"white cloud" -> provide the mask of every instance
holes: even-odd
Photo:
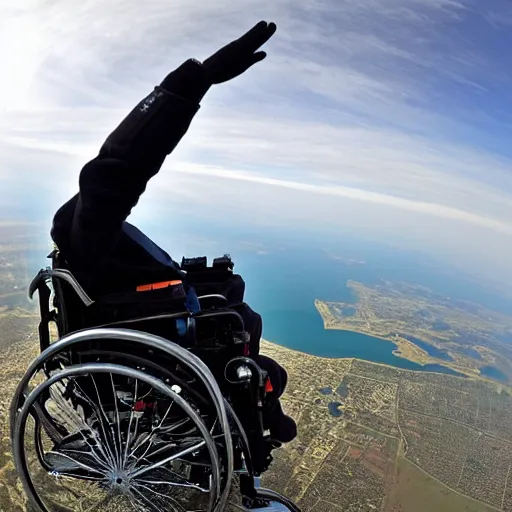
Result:
[[[254,175],[249,173],[230,171],[202,166],[189,166],[182,163],[181,171],[210,177],[225,178],[231,180],[238,180],[303,191],[316,195],[326,195],[389,206],[417,213],[421,213],[441,218],[459,221],[494,230],[502,234],[512,236],[512,223],[503,222],[492,218],[436,203],[431,203],[406,199],[387,194],[378,193],[358,188],[335,185],[317,185],[313,184]]]
[[[202,59],[261,19],[276,20],[279,30],[266,49],[270,57],[245,75],[208,93],[189,133],[147,192],[157,197],[172,189],[175,200],[210,204],[212,189],[227,201],[226,192],[243,196],[234,202],[241,218],[253,217],[269,203],[268,221],[310,220],[311,224],[325,222],[327,203],[333,215],[329,222],[347,228],[352,224],[373,234],[388,232],[420,245],[424,250],[452,258],[464,255],[473,271],[488,265],[488,277],[511,268],[501,255],[512,248],[512,155],[504,149],[512,119],[495,108],[494,89],[507,86],[511,80],[499,59],[468,33],[467,16],[475,16],[492,31],[501,19],[495,6],[488,12],[471,0],[312,0],[268,2],[245,0],[236,4],[223,0],[194,3],[183,0],[143,2],[112,0],[107,3],[95,0],[77,5],[62,2],[26,2],[4,10],[0,18],[0,63],[4,72],[0,85],[2,145],[0,149],[0,177],[5,185],[24,182],[48,191],[48,179],[70,194],[75,189],[80,168],[132,106],[178,64],[191,55]],[[55,208],[64,194],[55,195]],[[300,208],[307,196],[307,210]],[[349,218],[355,209],[359,218]]]

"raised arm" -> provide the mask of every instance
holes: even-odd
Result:
[[[79,179],[79,193],[61,208],[54,217],[52,237],[74,267],[88,273],[100,267],[114,246],[122,225],[145,190],[148,182],[159,170],[166,156],[175,148],[186,132],[199,108],[199,101],[208,89],[204,70],[199,62],[188,60],[167,76],[160,86],[156,88],[136,106],[104,142],[97,156],[83,167]]]
[[[227,81],[241,74],[267,55],[257,49],[275,33],[276,27],[273,23],[260,22],[240,38],[230,43],[201,63],[193,59],[188,60],[166,77],[160,85],[137,105],[105,141],[97,157],[86,164],[81,172],[79,180],[79,193],[61,208],[55,216],[52,234],[54,240],[75,266],[99,268],[114,245],[123,223],[145,190],[149,180],[157,174],[167,155],[171,153],[187,131],[204,95],[212,85]]]

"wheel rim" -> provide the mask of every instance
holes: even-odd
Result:
[[[179,360],[195,374],[202,382],[208,391],[216,410],[219,423],[219,427],[224,439],[224,447],[226,455],[226,480],[214,511],[224,511],[231,487],[234,463],[233,447],[228,418],[222,394],[212,374],[206,365],[198,358],[186,350],[164,338],[139,331],[121,328],[95,328],[77,332],[67,335],[51,345],[40,354],[33,362],[20,382],[17,388],[11,404],[11,438],[15,438],[15,419],[19,413],[21,400],[26,398],[26,389],[31,378],[44,366],[45,362],[59,353],[68,351],[82,342],[101,339],[111,339],[131,341],[144,347],[150,347],[161,351]]]
[[[182,512],[186,509],[176,497],[176,489],[209,494],[204,510],[212,511],[220,495],[220,471],[218,454],[214,440],[204,422],[189,403],[174,390],[158,379],[132,368],[111,364],[90,363],[78,366],[72,366],[60,371],[31,391],[16,419],[13,440],[13,452],[16,468],[29,499],[43,512],[51,510],[37,492],[39,481],[31,477],[25,447],[27,420],[35,402],[44,391],[63,381],[89,377],[95,382],[94,375],[109,376],[112,383],[112,397],[118,397],[113,375],[133,379],[135,389],[141,384],[170,399],[171,403],[159,424],[151,430],[149,436],[139,435],[136,427],[140,422],[131,406],[128,419],[116,400],[107,407],[97,386],[97,404],[86,394],[96,415],[90,426],[83,417],[81,425],[76,411],[61,409],[60,415],[67,416],[68,423],[80,427],[77,439],[85,446],[88,439],[94,439],[89,451],[76,450],[76,444],[53,451],[53,467],[58,469],[49,473],[50,480],[57,477],[62,485],[72,480],[88,483],[77,487],[84,492],[97,492],[97,498],[87,498],[88,502],[99,501],[91,510],[115,510],[114,501],[121,503],[125,511],[128,503],[133,510],[150,511],[166,510]],[[189,455],[206,451],[211,462],[210,488],[202,488],[177,473],[175,468],[186,461]],[[196,437],[186,442],[174,442],[171,424],[164,421],[175,403],[182,410],[195,428]],[[36,452],[43,452],[42,443],[36,443]],[[76,488],[65,487],[66,492],[77,493]],[[161,443],[151,444],[159,436]],[[132,402],[139,397],[136,389]],[[101,393],[108,395],[104,386]],[[61,423],[66,423],[65,418],[60,417]],[[48,491],[52,490],[52,485],[47,485]],[[163,441],[166,435],[167,443],[167,447]]]

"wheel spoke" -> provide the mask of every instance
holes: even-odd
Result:
[[[138,401],[137,396],[138,398],[138,381],[139,380],[135,379],[134,384],[134,390],[133,394],[132,405],[130,409],[130,415],[127,432],[126,441],[123,459],[123,465],[126,465],[128,458],[128,450],[131,443],[131,428],[135,409],[135,405]],[[135,437],[137,432],[138,420],[136,426]]]
[[[139,470],[131,474],[131,477],[135,478],[147,472],[157,468],[169,462],[173,461],[197,450],[206,445],[205,440],[199,443],[182,451],[156,463],[146,466]]]
[[[145,496],[144,495],[138,488],[138,486],[133,486],[132,488],[134,492],[138,494],[147,504],[149,504],[151,510],[155,510],[157,512],[161,512],[161,509],[157,507],[156,506],[152,501]],[[178,512],[180,512],[173,507],[172,510]]]
[[[116,422],[117,426],[118,442],[117,448],[118,447],[117,453],[118,455],[118,467],[121,468],[122,466],[122,441],[120,427],[120,418],[116,391],[114,383],[112,374],[109,374],[110,379],[112,388],[113,398],[115,410]],[[114,441],[115,443],[115,438]]]
[[[108,468],[108,456],[102,449],[102,444],[97,442],[100,440],[98,439],[95,431],[91,429],[89,425],[77,414],[78,419],[75,420],[73,417],[75,413],[74,409],[70,408],[68,404],[64,403],[59,413],[63,416],[67,415],[71,422],[75,424],[75,428],[80,434],[84,441],[91,449],[89,452],[99,465]],[[87,438],[84,433],[84,430],[90,433],[96,441],[95,446],[99,447],[99,450],[104,459],[102,459],[89,444]]]
[[[90,375],[96,392],[101,413],[100,417],[105,420],[110,430],[112,442],[116,451],[115,457],[113,453],[112,456],[115,469],[120,469],[116,461],[120,461],[120,454],[117,449],[115,441],[115,435],[114,430],[110,422],[108,422],[108,417],[104,409],[102,401],[99,392],[99,390],[93,375]],[[104,428],[103,429],[104,433],[105,431],[107,446],[108,444],[108,437]],[[115,395],[114,398],[115,401]]]
[[[163,480],[147,480],[139,479],[138,482],[142,484],[155,485],[190,488],[198,491],[206,493],[211,489],[203,488],[197,484],[187,483],[167,482]]]
[[[87,452],[82,451],[64,448],[60,448],[58,454],[67,453],[85,454],[93,456],[94,460],[103,468],[107,471],[110,471],[111,469],[108,465],[97,456],[92,450]],[[84,435],[84,439],[86,439],[85,437]]]
[[[162,424],[165,420],[174,402],[171,402],[165,413],[164,418],[162,418],[158,425],[152,428],[151,432],[145,437],[143,442],[138,446],[133,449],[129,457],[133,456],[137,449],[141,446],[146,442],[149,441],[148,447],[147,447],[145,452],[141,456],[136,459],[137,464],[141,459],[145,457],[149,449],[151,448],[155,434],[159,431]]]
[[[85,422],[86,428],[92,433],[96,443],[106,460],[110,462],[111,466],[115,467],[115,460],[114,455],[111,449],[108,437],[103,420],[103,416],[100,408],[88,395],[79,384],[75,380],[75,384],[79,391],[79,396],[85,400],[91,408],[95,411],[97,419],[101,426],[101,431],[105,440],[105,449],[103,449],[103,444],[101,441],[101,435],[98,435],[98,432]]]
[[[186,511],[183,506],[180,505],[176,500],[169,496],[158,492],[144,485],[136,483],[134,485],[136,491],[142,496],[144,495],[139,491],[139,488],[142,488],[148,491],[154,495],[159,498],[164,498],[165,502],[164,504],[166,507],[170,505],[172,507],[171,510],[178,512]],[[179,509],[174,507],[174,504],[178,505]],[[160,512],[163,509],[159,509]]]
[[[22,482],[31,502],[44,512],[49,512],[48,505],[34,499],[35,495],[51,499],[51,507],[82,512],[152,511],[188,512],[188,504],[194,502],[193,512],[212,512],[219,499],[225,476],[218,456],[221,427],[214,417],[203,418],[193,395],[186,391],[179,393],[161,380],[136,369],[102,362],[81,364],[62,369],[34,387],[16,413],[16,432],[24,432],[31,426],[26,422],[36,400],[46,406],[49,425],[62,423],[64,437],[56,441],[49,440],[42,430],[42,440],[34,445],[33,435],[15,434],[12,441],[22,447],[15,450],[16,464],[22,474]],[[39,450],[37,458],[26,454],[34,448]],[[142,399],[148,404],[144,411],[138,411]],[[44,396],[47,402],[41,402],[40,396]]]
[[[74,474],[65,472],[59,472],[58,474],[58,478],[67,478],[75,480],[75,479],[86,480],[97,482],[107,482],[109,478],[105,477],[93,477],[85,475],[80,475],[78,476]]]
[[[56,455],[72,462],[82,468],[93,473],[102,474],[100,475],[106,476],[105,472],[94,468],[88,465],[83,463],[79,460],[62,453],[63,452],[57,452],[52,450],[47,453]]]

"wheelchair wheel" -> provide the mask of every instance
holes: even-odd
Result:
[[[104,510],[121,507],[125,510],[157,511],[166,510],[186,510],[191,502],[197,510],[212,510],[219,493],[220,473],[215,442],[202,419],[187,402],[172,389],[156,379],[130,368],[114,365],[89,364],[79,367],[69,367],[56,374],[31,392],[17,417],[13,442],[14,455],[19,476],[31,501],[44,511],[66,508],[72,510]],[[46,388],[65,386],[72,383],[89,403],[93,415],[86,415],[70,405],[66,408],[59,404],[59,423],[67,427],[70,433],[58,443],[49,442],[40,427],[37,446],[38,457],[34,458],[26,441],[27,420],[33,404]],[[150,394],[161,403],[165,403],[164,414],[156,420],[154,414],[147,415],[131,406]],[[130,404],[124,394],[121,398],[115,382],[129,377],[134,388]],[[96,396],[84,388],[89,380],[96,391]],[[106,388],[108,380],[112,383],[110,389]],[[41,471],[40,459],[45,462]]]
[[[233,449],[229,422],[223,397],[208,369],[200,360],[180,347],[158,337],[135,331],[116,329],[93,329],[72,334],[53,344],[35,360],[20,383],[11,406],[11,435],[15,465],[26,493],[32,505],[42,512],[85,510],[162,511],[219,511],[224,509],[230,489],[233,470]],[[181,362],[200,384],[200,391],[207,391],[208,412],[198,397],[159,373],[157,364],[147,371],[138,364],[116,364],[102,360],[62,367],[50,373],[44,372],[48,362],[83,342],[102,337],[126,340],[167,353]],[[37,381],[35,386],[29,387],[29,381]]]

